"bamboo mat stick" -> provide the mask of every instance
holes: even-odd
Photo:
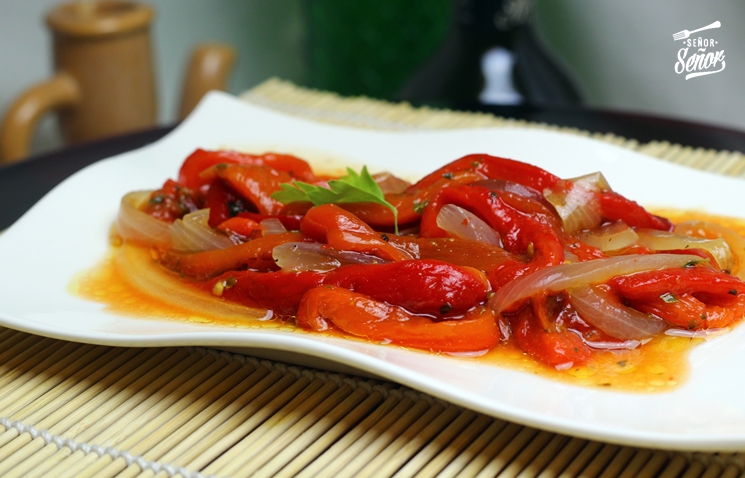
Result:
[[[141,349],[135,356],[128,360],[109,364],[114,370],[102,380],[91,385],[85,381],[79,383],[67,392],[73,397],[65,405],[49,416],[62,417],[48,429],[51,433],[77,439],[84,442],[88,440],[139,403],[138,395],[142,398],[141,390],[158,375],[142,378],[136,369],[143,366],[156,372],[164,372],[175,367],[180,363],[178,355],[170,357],[165,349]],[[66,468],[75,460],[69,447],[59,448],[56,444],[50,443],[45,446],[45,450],[54,450],[54,456],[42,467],[48,471],[66,460]],[[105,402],[95,394],[97,388],[111,391]],[[43,470],[39,470],[34,473],[39,474]],[[76,456],[81,456],[83,451]],[[32,461],[38,461],[32,457]],[[165,380],[170,377],[160,379]]]
[[[582,471],[582,475],[590,477],[597,477],[602,473],[618,452],[620,448],[618,445],[606,444],[597,452],[593,458]]]
[[[371,408],[382,400],[382,396],[378,391],[373,392],[358,385],[356,389],[340,403],[326,412],[315,417],[315,423],[303,433],[298,436],[254,474],[255,478],[279,476],[281,469],[283,475],[296,473],[298,469],[290,470],[289,463],[295,462],[295,466],[300,464],[299,456],[316,445],[322,450],[323,445],[328,442],[323,438],[337,423],[346,430],[355,422],[359,420],[360,411],[368,412]],[[353,416],[355,410],[360,410]],[[345,428],[343,423],[349,423]]]
[[[257,469],[273,458],[277,452],[291,442],[296,431],[300,433],[309,427],[316,417],[313,410],[328,408],[322,404],[327,403],[332,406],[345,398],[353,390],[347,385],[341,385],[333,380],[329,380],[317,390],[310,394],[298,404],[288,404],[288,408],[292,405],[292,410],[274,416],[265,422],[235,446],[235,450],[240,452],[240,459],[235,458],[229,462],[224,462],[215,474],[239,477],[250,475]],[[317,379],[322,383],[324,378]],[[267,449],[270,445],[273,449]]]
[[[633,457],[635,453],[634,449],[629,447],[622,447],[616,454],[613,459],[608,465],[600,476],[602,478],[614,478],[620,475],[629,462]]]
[[[275,437],[270,444],[264,444],[261,449],[254,452],[251,458],[243,462],[239,470],[230,474],[236,478],[249,475],[254,476],[254,471],[259,469],[269,471],[272,467],[265,466],[281,453],[289,450],[291,452],[297,448],[296,441],[301,443],[305,440],[298,440],[316,425],[325,417],[351,396],[357,395],[359,398],[354,402],[359,403],[365,391],[356,390],[346,382],[340,386],[336,382],[336,390],[311,410],[299,416],[300,408],[293,412],[293,420],[298,420]],[[277,463],[273,467],[278,469],[282,465]]]
[[[19,420],[27,418],[31,413],[59,397],[70,385],[67,378],[83,369],[83,364],[96,359],[102,355],[102,349],[90,348],[76,361],[69,363],[67,367],[55,373],[54,369],[48,368],[49,362],[41,364],[35,363],[24,376],[33,377],[38,370],[44,370],[35,376],[40,380],[28,381],[21,379],[9,384],[3,385],[0,389],[5,392],[0,400],[0,407],[3,411],[3,415],[10,419]],[[29,404],[30,397],[40,397]],[[59,352],[63,354],[69,352],[69,350]],[[38,355],[43,357],[44,353]],[[24,362],[26,366],[31,365]]]
[[[458,475],[458,477],[467,478],[472,478],[477,476],[488,464],[492,459],[497,456],[500,452],[520,431],[522,427],[513,423],[507,423],[489,442],[468,464]]]
[[[414,394],[402,394],[395,389],[389,395],[388,399],[372,414],[367,419],[362,421],[354,430],[336,443],[309,466],[297,474],[299,478],[304,478],[318,476],[335,476],[345,464],[359,454],[370,448],[375,440],[393,425],[399,422],[406,413],[413,414],[421,413],[429,406],[426,402],[420,399]]]
[[[72,370],[50,377],[36,388],[27,393],[27,399],[34,397],[32,401],[19,400],[11,406],[6,408],[10,416],[15,416],[23,410],[23,414],[27,415],[43,407],[50,409],[56,401],[77,384],[81,382],[95,382],[101,380],[116,367],[116,361],[124,361],[128,360],[137,353],[137,349],[115,348],[110,349],[101,356],[96,348],[80,360],[85,366],[71,374]],[[61,382],[57,378],[64,378]]]
[[[682,474],[679,474],[680,478],[697,478],[702,477],[705,471],[709,474],[715,476],[720,476],[722,469],[718,464],[714,463],[707,467],[706,468],[702,462],[693,460],[691,463],[684,463],[684,469]]]
[[[184,422],[197,426],[200,419],[195,419],[212,404],[220,402],[231,396],[230,392],[234,383],[239,383],[249,376],[255,370],[251,366],[245,367],[236,364],[232,367],[225,367],[221,369],[189,393],[180,398],[126,438],[117,446],[149,461],[153,460],[153,448],[163,443],[162,434],[171,437],[184,433],[180,428]],[[115,476],[129,466],[124,458],[118,458],[107,464],[99,473],[99,476]]]
[[[111,446],[126,450],[135,455],[139,455],[141,451],[136,446],[145,435],[152,432],[170,418],[171,414],[183,409],[192,398],[189,394],[196,389],[195,395],[199,396],[216,383],[230,374],[236,366],[231,366],[223,359],[206,356],[199,362],[207,362],[207,366],[193,376],[191,370],[182,372],[174,382],[179,384],[177,388],[166,392],[158,390],[152,397],[153,401],[146,406],[140,406],[136,415],[132,414],[126,420],[111,436],[110,440]],[[84,473],[76,476],[106,476],[105,468],[110,473],[115,472],[127,465],[123,457],[113,458],[108,454],[100,457],[87,467]],[[65,473],[61,476],[74,476],[69,473]]]
[[[392,409],[398,400],[390,395],[383,403],[384,395],[379,389],[384,387],[377,386],[363,402],[358,405],[350,412],[337,420],[334,420],[335,416],[329,416],[326,423],[320,423],[321,427],[332,425],[328,430],[306,447],[282,469],[276,474],[277,478],[288,478],[294,476],[307,467],[319,466],[321,460],[316,460],[324,451],[345,440],[351,440],[351,436],[356,434],[354,430],[350,431],[354,425],[363,420],[374,421],[377,416],[382,416]],[[359,430],[365,428],[361,426],[355,430]]]
[[[638,476],[645,465],[653,455],[653,451],[646,449],[636,449],[634,456],[620,475],[621,478],[632,478]]]
[[[541,448],[539,453],[535,457],[517,476],[520,478],[534,478],[540,475],[548,466],[554,456],[565,446],[569,439],[569,437],[562,435],[553,435],[551,439],[546,445]]]
[[[10,403],[14,403],[21,396],[27,393],[50,376],[56,376],[59,371],[70,365],[77,367],[75,359],[93,349],[89,346],[86,350],[78,349],[74,356],[75,345],[62,342],[57,342],[48,345],[48,353],[39,353],[46,348],[41,346],[34,356],[30,357],[23,353],[21,365],[12,369],[7,373],[3,374],[3,388],[11,387],[12,391],[0,399],[0,406],[5,407]]]
[[[389,476],[408,477],[412,476],[427,463],[429,459],[445,446],[474,419],[476,414],[470,411],[465,411],[454,405],[449,405],[432,420],[428,420],[424,416],[417,421],[418,426],[411,426],[399,437],[388,446],[385,451],[376,457],[358,474],[361,478],[369,476]],[[406,465],[407,469],[401,469]]]
[[[529,465],[532,461],[551,440],[553,434],[545,431],[539,431],[522,450],[504,469],[500,474],[500,477],[509,478],[513,478],[520,475]]]
[[[448,420],[436,426],[437,431],[443,430],[427,443],[422,439],[416,440],[427,446],[421,447],[419,443],[414,442],[410,445],[404,445],[401,452],[396,453],[390,463],[380,470],[386,474],[389,469],[391,475],[400,477],[409,476],[433,476],[445,467],[449,461],[444,459],[444,455],[453,456],[448,451],[461,451],[467,444],[463,437],[473,437],[489,425],[489,420],[479,420],[479,415],[469,410],[456,409],[459,413],[455,419]],[[407,448],[413,450],[421,448],[411,459]],[[444,412],[437,420],[446,418]],[[449,406],[445,411],[452,410]]]
[[[478,438],[479,435],[494,421],[484,416],[476,413],[474,417],[445,447],[439,448],[439,444],[443,444],[441,440],[435,441],[420,453],[422,460],[426,455],[430,455],[418,470],[414,476],[418,477],[443,476],[441,472],[461,454],[467,447],[471,443]],[[399,471],[399,473],[408,473],[408,464]],[[463,415],[469,411],[464,411]],[[465,423],[465,419],[460,421]],[[436,453],[432,453],[436,449]]]
[[[313,378],[301,392],[264,422],[250,432],[225,453],[204,469],[205,473],[223,476],[231,476],[239,470],[244,460],[252,458],[261,451],[279,435],[290,427],[335,391],[338,385],[332,381],[326,381],[324,375],[320,374]]]
[[[132,364],[139,364],[136,373],[137,378],[133,384],[128,387],[131,393],[118,395],[113,411],[108,411],[105,416],[91,423],[89,427],[76,438],[82,441],[88,441],[98,446],[108,445],[111,435],[122,427],[126,427],[130,421],[129,417],[137,415],[139,410],[154,402],[153,396],[155,392],[164,388],[174,388],[178,385],[177,377],[188,367],[197,362],[196,357],[185,356],[180,352],[174,354],[166,360],[159,354],[150,358],[144,362],[140,362],[144,356]],[[57,474],[67,470],[77,470],[96,459],[98,455],[80,450],[73,452],[66,447],[59,450],[55,457]]]
[[[660,478],[675,478],[681,475],[681,474],[688,464],[688,461],[683,455],[679,454],[674,456],[668,462],[669,456],[664,456],[667,463],[664,469],[661,473],[656,473],[654,474]]]
[[[211,446],[185,465],[190,469],[203,469],[228,450],[244,436],[265,421],[303,391],[311,382],[307,376],[302,375],[298,377],[291,374],[285,374],[277,383],[261,394],[257,400],[239,414],[237,414],[226,423],[226,433],[218,437]],[[320,388],[320,384],[314,382],[313,388]]]
[[[89,381],[83,381],[76,386],[64,387],[64,392],[55,396],[56,401],[36,400],[21,411],[23,415],[27,415],[27,421],[36,421],[34,417],[44,417],[39,426],[48,425],[50,434],[59,434],[66,431],[69,435],[76,435],[74,428],[85,429],[84,419],[89,419],[92,413],[104,413],[115,406],[105,394],[97,395],[96,387],[91,387]],[[48,444],[42,437],[33,437],[26,432],[15,439],[16,447],[13,455],[5,458],[0,464],[0,475],[6,474],[11,469],[17,469],[20,462],[27,460],[32,463],[39,463],[43,461],[42,457],[47,458],[59,449],[53,444]],[[116,367],[112,362],[97,371],[101,378],[105,378],[106,383],[102,389],[115,383],[116,374],[112,373]],[[85,367],[60,384],[61,385],[85,371]],[[61,409],[58,402],[66,403]],[[45,449],[43,453],[38,455],[41,449]],[[5,447],[9,452],[11,447]],[[103,406],[103,411],[99,405]]]
[[[413,425],[419,429],[421,425],[420,419],[423,415],[428,420],[440,413],[445,408],[440,402],[432,403],[426,400],[420,399],[394,423],[387,427],[366,447],[358,452],[349,460],[345,460],[344,466],[335,475],[339,477],[356,477],[358,472],[372,459],[382,452],[389,444]]]
[[[507,467],[512,461],[532,439],[538,433],[535,429],[523,427],[518,434],[513,437],[500,451],[498,455],[493,458],[476,476],[478,478],[483,478],[495,476]]]
[[[142,457],[148,460],[168,462],[180,462],[185,460],[179,460],[179,451],[183,451],[185,442],[200,439],[207,434],[219,432],[219,427],[231,414],[236,412],[237,403],[245,404],[260,393],[258,389],[262,380],[268,375],[268,369],[260,366],[252,373],[238,383],[203,410],[196,416],[165,436],[155,434],[151,436],[159,438],[158,443]],[[142,470],[134,464],[129,466],[117,476],[125,477],[142,476],[153,476],[152,470]],[[253,389],[253,393],[247,398],[240,399],[244,396]],[[278,372],[272,383],[279,378]],[[269,382],[264,386],[268,388]]]
[[[668,457],[666,453],[661,451],[655,451],[649,460],[639,472],[638,476],[641,478],[650,477],[656,477],[668,461]]]
[[[473,439],[468,441],[467,446],[463,451],[454,456],[442,470],[437,477],[446,478],[459,477],[464,478],[468,476],[465,472],[466,468],[488,445],[507,425],[506,421],[482,416],[477,421],[489,425]]]
[[[237,399],[226,406],[220,408],[218,413],[185,439],[180,441],[159,459],[165,462],[187,463],[198,458],[223,435],[230,426],[230,421],[237,422],[240,418],[234,418],[253,406],[257,407],[270,400],[272,393],[264,393],[284,377],[279,370],[270,370],[262,365],[236,389],[242,393]],[[152,472],[148,470],[137,476],[147,477],[151,476]],[[293,379],[289,378],[284,381],[289,384]],[[256,385],[251,384],[258,379]]]

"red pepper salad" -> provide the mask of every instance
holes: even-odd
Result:
[[[444,353],[480,353],[509,340],[540,362],[561,369],[585,363],[599,351],[637,348],[657,334],[696,336],[722,332],[745,315],[745,283],[741,280],[745,240],[733,231],[703,220],[674,224],[613,191],[600,172],[566,180],[530,164],[484,154],[472,154],[456,160],[412,184],[387,173],[372,175],[365,168],[336,177],[317,175],[306,161],[290,155],[197,150],[183,162],[177,180],[168,179],[158,191],[125,195],[116,222],[117,233],[128,243],[153,250],[165,273],[222,301],[268,310],[274,317],[309,331],[331,331],[372,341]]]

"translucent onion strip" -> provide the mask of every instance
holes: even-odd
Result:
[[[725,239],[721,238],[711,239],[655,230],[637,230],[639,238],[638,243],[648,248],[653,251],[676,250],[683,250],[692,248],[703,249],[710,253],[718,263],[720,269],[730,271],[732,270],[734,265],[731,250]]]
[[[141,292],[162,302],[188,310],[190,315],[224,319],[240,323],[245,323],[252,320],[266,320],[272,317],[272,312],[266,309],[252,308],[218,298],[184,284],[176,277],[164,271],[160,264],[152,260],[149,249],[129,245],[125,243],[118,252],[116,259],[117,268],[128,283]]]
[[[622,340],[637,340],[654,336],[667,328],[666,322],[660,318],[639,311],[624,305],[613,294],[598,287],[587,285],[583,285],[573,289],[569,295],[570,303],[581,317],[592,325],[613,337]]]
[[[438,227],[460,239],[469,240],[500,246],[500,238],[497,232],[484,221],[465,209],[452,204],[446,204],[440,211],[436,219]]]
[[[690,221],[682,222],[675,227],[674,232],[691,236],[712,238],[712,237],[724,239],[728,244],[733,256],[734,268],[733,266],[732,274],[745,281],[745,239],[735,231],[721,225],[706,221]]]
[[[272,252],[274,261],[282,270],[298,272],[303,271],[311,271],[326,272],[347,264],[378,264],[390,262],[374,256],[350,251],[340,251],[319,243],[288,242],[275,247]]]
[[[126,240],[132,240],[146,245],[157,246],[164,246],[169,244],[171,239],[170,233],[171,229],[171,224],[159,220],[139,210],[139,207],[147,201],[152,193],[152,191],[135,191],[127,194],[122,198],[116,220],[116,230],[121,237]]]
[[[399,178],[388,172],[383,172],[372,175],[375,181],[381,189],[384,194],[399,194],[404,192],[412,184],[405,180],[400,178]]]
[[[512,304],[534,295],[543,290],[554,291],[570,290],[585,284],[598,284],[607,282],[614,277],[649,270],[655,270],[676,267],[683,267],[691,261],[701,261],[701,256],[676,254],[639,254],[620,256],[583,262],[564,264],[545,268],[511,282],[497,291],[495,295],[489,300],[489,305],[495,313],[499,314]]]
[[[287,232],[287,230],[280,220],[276,218],[263,219],[265,220],[260,221],[260,225],[263,236],[271,235],[282,234]]]
[[[173,249],[179,252],[199,252],[220,249],[224,249],[234,245],[233,241],[225,235],[215,231],[208,225],[209,213],[209,209],[203,209],[185,215],[182,219],[175,220],[171,230],[172,244]]]
[[[614,251],[629,247],[637,241],[638,237],[637,233],[630,227],[621,221],[619,221],[588,231],[578,233],[578,238],[583,242],[589,245],[597,248],[604,252]]]
[[[674,328],[669,329],[665,331],[665,335],[688,338],[696,338],[708,340],[725,334],[731,330],[728,326],[724,328],[714,328],[699,330],[689,330]]]
[[[565,229],[569,233],[573,233],[581,230],[597,228],[601,223],[602,219],[598,192],[611,190],[602,173],[597,172],[580,177],[558,182],[557,188],[544,190],[544,196],[552,204],[561,218]],[[567,186],[567,182],[571,183],[565,192],[559,191],[562,185]]]

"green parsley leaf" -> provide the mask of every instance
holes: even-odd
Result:
[[[394,218],[395,233],[398,234],[398,214],[396,208],[386,200],[380,187],[364,166],[359,174],[350,168],[347,168],[347,175],[335,180],[328,181],[329,188],[321,187],[298,181],[291,183],[284,183],[279,186],[283,189],[274,193],[270,197],[284,203],[301,202],[310,202],[316,205],[367,202],[371,202],[383,205],[392,211]]]

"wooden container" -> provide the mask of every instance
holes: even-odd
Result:
[[[39,118],[51,110],[58,111],[61,133],[66,143],[77,143],[150,127],[155,124],[157,116],[155,78],[150,33],[153,10],[148,6],[125,0],[106,0],[97,2],[78,2],[58,6],[47,15],[46,21],[53,35],[54,65],[56,73],[54,77],[27,90],[10,108],[0,128],[0,161],[14,161],[27,156],[34,128]],[[181,115],[185,116],[208,89],[223,89],[234,59],[233,49],[216,45],[198,47],[191,63],[183,97],[187,105],[182,105]]]

